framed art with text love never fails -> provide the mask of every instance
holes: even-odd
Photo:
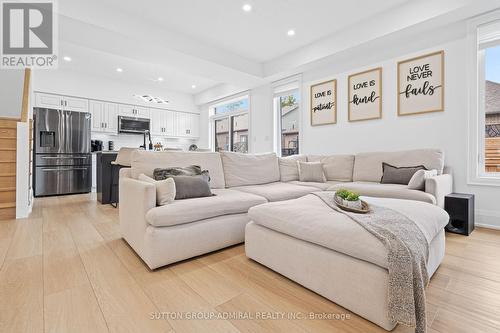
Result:
[[[400,116],[431,112],[444,111],[444,51],[439,51],[433,53],[402,61],[398,62],[398,115]]]

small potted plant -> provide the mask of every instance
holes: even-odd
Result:
[[[360,199],[358,194],[352,191],[350,191],[346,189],[339,189],[336,193],[336,194],[341,200],[343,206],[355,209],[362,209],[362,203]]]

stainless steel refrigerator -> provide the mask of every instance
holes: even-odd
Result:
[[[91,154],[91,117],[90,113],[41,108],[34,108],[34,117],[34,180],[35,197],[41,196],[58,195],[90,192],[92,179]]]

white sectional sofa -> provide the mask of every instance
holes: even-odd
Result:
[[[248,155],[233,153],[191,152],[155,152],[137,151],[132,154],[131,168],[120,170],[120,225],[122,236],[151,269],[206,253],[244,241],[245,226],[250,221],[247,213],[250,208],[260,204],[298,198],[316,191],[337,189],[341,187],[352,189],[363,195],[415,200],[443,206],[445,195],[452,192],[452,176],[444,173],[444,154],[436,148],[398,152],[365,153],[353,155],[307,156],[303,155],[284,158],[278,158],[274,153],[255,155]],[[210,186],[215,196],[210,197],[179,200],[164,206],[156,207],[156,193],[154,185],[137,180],[141,172],[151,177],[155,168],[198,165],[209,171],[211,178]],[[425,165],[428,169],[436,169],[439,175],[426,180],[425,191],[410,190],[405,185],[379,184],[382,173],[382,161],[397,166]],[[299,181],[297,161],[322,161],[326,181],[319,183]]]

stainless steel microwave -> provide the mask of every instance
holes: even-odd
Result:
[[[118,129],[119,133],[139,133],[141,134],[145,132],[150,130],[150,119],[120,116],[118,118]]]

